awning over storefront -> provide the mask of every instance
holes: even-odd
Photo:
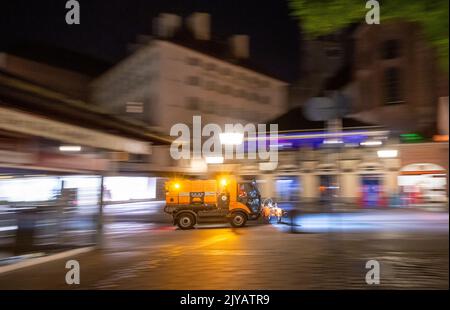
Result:
[[[145,142],[137,140],[114,135],[65,123],[53,120],[47,119],[43,117],[27,113],[12,109],[0,107],[0,129],[22,133],[61,141],[67,143],[83,145],[110,150],[119,151],[137,154],[150,154],[151,150],[150,145]]]
[[[400,170],[401,175],[416,175],[435,174],[446,174],[446,170],[442,167],[438,165],[429,163],[419,163],[415,164],[411,164],[404,167]]]

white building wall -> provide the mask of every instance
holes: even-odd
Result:
[[[151,43],[140,48],[130,56],[124,59],[95,80],[91,85],[91,98],[93,102],[104,107],[112,113],[124,116],[135,117],[137,116],[151,126],[155,125],[155,119],[152,113],[159,108],[158,103],[158,91],[160,86],[159,82],[160,66],[159,62],[160,56],[159,49]],[[143,104],[146,115],[138,115],[126,112],[127,102],[139,102]]]
[[[262,122],[275,117],[285,112],[287,105],[287,84],[269,77],[181,46],[165,41],[157,41],[161,56],[161,76],[160,97],[163,117],[162,130],[168,132],[173,124],[178,122],[191,123],[193,115],[201,115],[203,123],[213,122],[220,125],[239,122],[244,124],[252,122]],[[243,90],[248,98],[257,94],[259,99],[241,98],[245,95],[239,95]],[[259,86],[254,85],[247,80],[257,80]],[[192,85],[192,79],[195,80],[196,85]],[[243,76],[247,81],[240,80]]]
[[[222,125],[226,123],[238,123],[262,122],[272,119],[285,112],[287,108],[287,84],[283,82],[253,71],[167,41],[159,40],[153,40],[123,60],[94,81],[91,86],[93,101],[107,108],[114,113],[131,117],[140,117],[126,112],[127,102],[143,102],[146,115],[142,119],[167,135],[172,125],[181,122],[188,124],[192,122],[192,115],[201,115],[203,123],[213,122]],[[194,84],[191,79],[196,79]]]
[[[393,195],[398,194],[398,177],[399,173],[396,171],[392,172],[386,172],[384,175],[384,188],[385,190],[387,195]]]
[[[287,83],[231,63],[164,40],[151,40],[99,77],[91,85],[91,99],[114,114],[140,121],[165,135],[169,135],[173,125],[179,123],[191,125],[194,115],[201,115],[203,126],[209,123],[218,124],[224,130],[224,124],[234,124],[263,123],[284,113],[287,109]],[[135,105],[143,107],[143,112],[135,109]],[[152,156],[152,162],[157,161],[156,156]],[[126,109],[132,105],[134,109]],[[182,165],[178,161],[176,165]]]
[[[339,175],[340,195],[342,199],[349,200],[357,198],[359,194],[358,190],[360,189],[360,177],[358,174],[352,173],[347,173]]]
[[[319,176],[315,174],[303,174],[301,177],[301,183],[303,187],[302,198],[306,199],[307,200],[311,199],[312,200],[317,199],[319,196],[319,187],[320,183],[319,180]]]

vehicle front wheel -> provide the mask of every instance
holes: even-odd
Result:
[[[192,229],[195,224],[195,218],[192,214],[188,213],[183,213],[177,217],[177,221],[176,222],[178,227],[183,230]]]
[[[231,217],[230,222],[233,227],[237,227],[236,228],[245,226],[247,220],[247,216],[242,212],[236,212],[231,215]]]

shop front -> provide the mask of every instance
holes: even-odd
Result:
[[[383,186],[382,181],[382,176],[378,175],[361,175],[361,206],[366,208],[370,208],[384,206]]]
[[[413,206],[425,205],[429,206],[438,205],[445,205],[448,203],[447,180],[447,171],[442,167],[438,165],[430,163],[408,164],[402,168],[398,177],[398,182],[401,198],[404,205]]]
[[[291,202],[298,201],[301,193],[301,186],[299,178],[297,175],[282,175],[277,177],[275,183],[277,200],[281,202]]]

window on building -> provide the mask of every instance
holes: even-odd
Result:
[[[197,76],[188,76],[186,80],[186,83],[189,85],[197,86],[200,85],[200,78]]]
[[[256,101],[257,101],[259,97],[258,96],[256,93],[250,93],[249,96],[249,100]]]
[[[188,97],[187,100],[187,108],[191,110],[199,110],[200,108],[200,99],[197,97]]]
[[[127,102],[126,105],[126,112],[129,113],[135,114],[139,114],[143,113],[144,109],[144,106],[142,102]]]
[[[388,40],[383,43],[382,51],[383,55],[382,54],[383,59],[393,59],[399,57],[399,51],[400,45],[398,40]]]
[[[256,87],[260,88],[264,88],[268,86],[268,85],[267,81],[259,79],[258,77],[256,80]]]
[[[240,90],[240,97],[245,98],[249,97],[248,96],[248,95],[247,91],[243,90]]]
[[[232,75],[231,74],[231,70],[228,68],[223,68],[221,71],[222,74],[226,76]]]
[[[391,67],[386,70],[384,75],[385,95],[385,101],[387,105],[402,103],[403,101],[401,95],[400,86],[401,88],[400,81],[400,76],[399,69],[394,67]]]
[[[268,96],[264,96],[261,98],[261,102],[264,104],[270,104],[270,98]]]
[[[199,59],[195,57],[187,57],[186,62],[187,64],[195,66],[199,66],[201,63],[200,59]]]
[[[235,97],[239,96],[238,95],[238,90],[234,88],[230,87],[230,93],[229,91],[230,95],[231,95]]]
[[[206,63],[205,65],[205,69],[208,71],[215,71],[217,67],[216,64],[212,63]]]
[[[225,93],[224,90],[224,86],[219,84],[217,84],[215,88],[216,91],[223,94]]]
[[[261,83],[261,87],[263,88],[267,88],[271,85],[270,84],[267,80],[263,80]]]
[[[205,84],[206,91],[207,90],[215,90],[217,87],[216,83],[213,81],[207,81]]]
[[[214,101],[208,100],[209,101],[204,101],[202,105],[202,109],[205,113],[209,113],[210,114],[214,113],[216,108],[215,103]]]
[[[228,85],[224,85],[226,86],[223,86],[222,90],[224,94],[230,94],[231,92],[231,87]]]

